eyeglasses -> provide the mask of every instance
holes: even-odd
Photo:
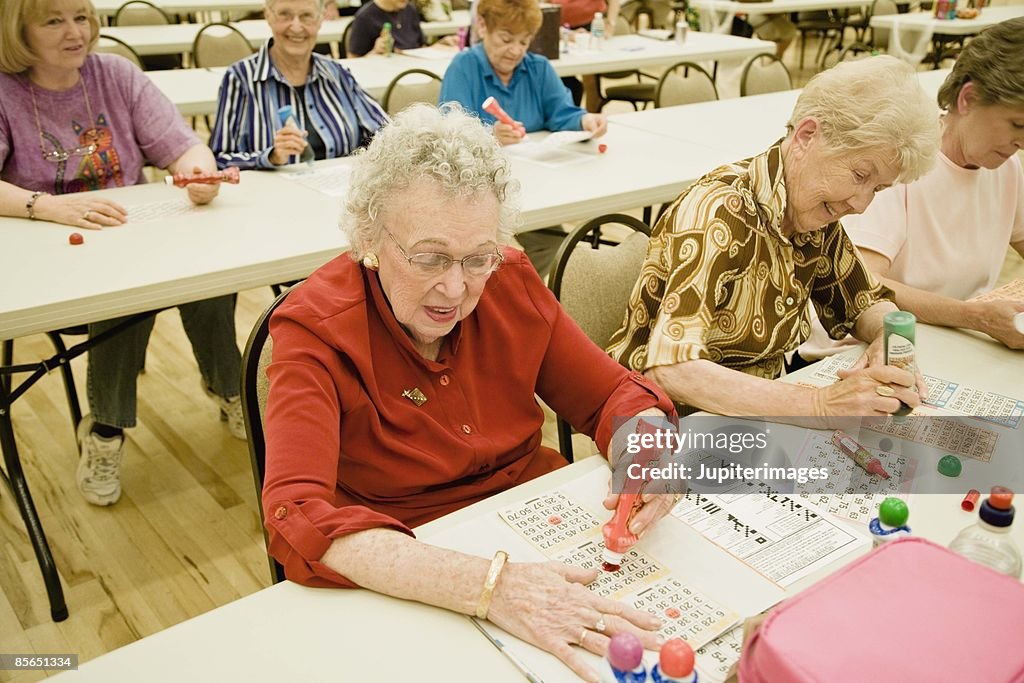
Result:
[[[309,26],[315,25],[322,17],[322,13],[308,12],[304,12],[297,14],[289,10],[280,11],[272,10],[271,11],[276,20],[284,24],[291,24],[296,17],[302,25]]]
[[[497,250],[487,253],[467,256],[461,259],[454,259],[445,254],[433,252],[425,252],[409,254],[388,229],[383,229],[395,244],[412,269],[422,276],[437,275],[445,272],[455,263],[459,263],[466,275],[476,277],[483,277],[495,271],[505,259]]]

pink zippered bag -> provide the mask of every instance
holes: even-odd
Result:
[[[745,683],[934,683],[952,682],[1024,683],[1024,585],[1018,580],[998,573],[931,542],[913,537],[884,545],[779,605],[764,621],[744,649],[739,666],[739,681]]]

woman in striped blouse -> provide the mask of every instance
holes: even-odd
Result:
[[[322,159],[346,156],[367,142],[388,119],[383,110],[356,82],[351,73],[337,62],[313,52],[324,11],[324,0],[267,0],[265,15],[272,31],[273,38],[255,54],[232,65],[226,73],[220,89],[216,121],[209,142],[220,167],[235,166],[245,169],[270,168],[304,157]],[[292,107],[295,125],[281,125],[277,111],[286,104]]]

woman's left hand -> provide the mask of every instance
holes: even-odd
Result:
[[[607,131],[608,122],[606,115],[594,113],[589,113],[584,115],[581,121],[581,125],[582,129],[593,133],[592,137],[597,138],[603,136]]]
[[[190,200],[197,205],[202,205],[210,203],[219,193],[220,181],[213,183],[194,183],[187,185],[186,189]],[[209,172],[205,169],[195,166],[191,169],[194,174],[203,174]]]

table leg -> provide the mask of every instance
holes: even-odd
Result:
[[[5,382],[0,382],[0,448],[3,452],[6,474],[0,473],[4,481],[12,492],[32,543],[49,598],[52,620],[58,622],[68,619],[68,611],[56,566],[42,526],[37,513],[22,469],[15,439],[10,411],[9,393]]]

